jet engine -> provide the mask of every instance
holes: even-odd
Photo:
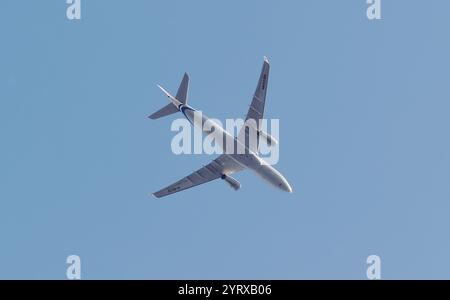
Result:
[[[263,138],[267,143],[270,146],[278,144],[278,141],[273,137],[267,133],[261,130],[258,133],[260,138]]]
[[[227,182],[230,186],[231,187],[235,190],[239,190],[241,186],[239,182],[240,181],[238,181],[232,177],[224,174],[221,177],[221,179]]]

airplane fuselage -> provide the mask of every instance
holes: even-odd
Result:
[[[287,192],[292,192],[292,188],[288,182],[280,172],[270,165],[261,157],[238,139],[237,137],[233,136],[218,124],[203,114],[186,104],[181,104],[177,107],[183,114],[195,127],[199,128],[202,132],[210,137],[213,137],[222,149],[223,153],[245,169],[246,168],[251,170],[260,177],[277,188]],[[227,151],[227,140],[233,141],[233,149],[244,149],[243,154],[238,154],[241,152],[231,151]]]

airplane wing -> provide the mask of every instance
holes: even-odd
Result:
[[[227,155],[223,154],[213,161],[207,165],[194,172],[173,184],[169,186],[164,188],[157,192],[153,194],[155,197],[160,198],[172,194],[197,186],[211,181],[222,177],[223,174],[229,175],[244,169]]]
[[[239,133],[238,138],[241,141],[246,144],[252,151],[257,152],[258,148],[259,140],[259,135],[255,134],[261,129],[259,122],[264,116],[264,112],[266,96],[267,88],[269,77],[270,65],[267,57],[264,57],[264,62],[256,90],[253,97],[248,113],[246,117],[246,121],[250,119],[254,120],[257,128],[249,127],[250,126],[243,127]],[[250,135],[250,130],[254,130],[255,135],[250,136],[257,136],[257,142],[255,146],[248,142],[248,138]],[[256,149],[252,149],[256,146]]]

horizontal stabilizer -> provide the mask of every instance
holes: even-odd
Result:
[[[178,110],[176,106],[174,104],[170,103],[158,111],[152,114],[149,118],[155,120],[169,115],[178,112]]]

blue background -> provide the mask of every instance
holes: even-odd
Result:
[[[450,84],[449,1],[382,1],[382,21],[369,21],[366,16],[366,0],[340,1],[82,1],[82,20],[68,21],[65,1],[2,0],[0,10],[0,278],[65,278],[68,254],[81,256],[83,279],[279,279],[366,278],[366,258],[373,253],[382,257],[382,278],[449,278],[450,144],[449,136]],[[158,201],[149,194],[193,171],[213,158],[206,155],[174,156],[170,149],[172,117],[153,122],[145,117],[168,103],[156,86],[158,82],[174,93],[185,70],[191,75],[190,104],[219,119],[244,117],[258,78],[264,54],[270,57],[272,66],[265,117],[280,119],[280,161],[277,167],[293,185],[294,194],[280,192],[246,171],[235,176],[244,186],[236,193],[220,180]]]

